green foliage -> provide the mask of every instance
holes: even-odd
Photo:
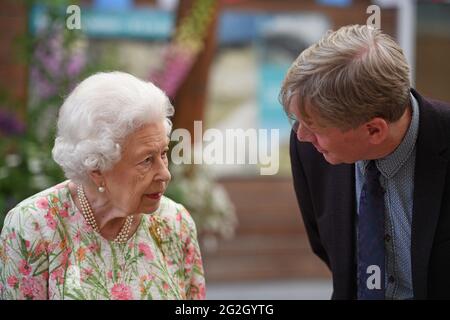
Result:
[[[65,26],[66,13],[65,8],[75,2],[66,0],[50,1],[36,1],[26,0],[25,5],[29,11],[37,4],[46,6],[48,21],[44,29],[38,31],[34,34],[29,33],[17,39],[14,46],[21,63],[28,66],[30,79],[27,106],[21,106],[21,102],[14,99],[5,92],[0,92],[0,110],[9,115],[17,114],[17,110],[25,109],[25,115],[21,119],[17,118],[3,121],[4,128],[0,120],[0,229],[3,224],[4,217],[9,210],[22,200],[32,195],[64,180],[64,176],[58,165],[52,160],[51,153],[55,139],[57,113],[65,97],[80,80],[97,71],[112,68],[113,64],[87,58],[86,40],[81,30],[68,30]],[[11,131],[24,125],[26,129],[18,133]],[[12,126],[11,122],[18,122]]]
[[[231,238],[234,234],[237,223],[237,219],[234,206],[230,200],[226,191],[221,185],[216,182],[211,173],[207,170],[207,166],[197,165],[172,165],[170,169],[173,181],[169,186],[166,192],[166,196],[184,205],[195,221],[198,231],[201,236],[207,236],[211,238]]]

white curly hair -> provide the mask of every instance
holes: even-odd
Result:
[[[152,83],[143,81],[127,73],[115,71],[98,73],[87,78],[79,84],[65,100],[60,109],[57,125],[57,133],[52,153],[54,161],[60,165],[64,172],[66,177],[77,183],[90,183],[88,172],[95,170],[105,171],[109,169],[121,159],[121,146],[126,136],[140,128],[143,124],[164,122],[168,137],[173,126],[169,118],[174,114],[174,109],[165,93]]]

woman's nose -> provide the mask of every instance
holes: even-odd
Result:
[[[158,162],[157,175],[156,173],[155,179],[160,181],[163,182],[167,182],[171,180],[171,175],[169,169],[168,171],[168,166],[161,158]]]

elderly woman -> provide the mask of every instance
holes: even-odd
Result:
[[[173,108],[164,93],[152,84],[144,82],[131,75],[119,72],[95,74],[80,83],[68,97],[61,108],[58,123],[58,132],[53,151],[53,158],[62,167],[68,180],[41,192],[23,201],[8,213],[1,235],[0,252],[0,299],[201,299],[206,297],[202,263],[193,220],[183,206],[163,196],[170,179],[167,155],[171,121],[167,118],[173,114]]]

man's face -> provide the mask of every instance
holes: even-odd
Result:
[[[299,141],[312,143],[317,150],[322,154],[327,162],[334,165],[344,163],[350,164],[360,160],[367,159],[370,153],[369,134],[363,124],[355,129],[351,129],[343,133],[339,128],[320,125],[319,116],[313,112],[311,107],[306,104],[306,111],[310,117],[307,124],[301,117],[298,110],[298,98],[294,96],[289,107],[290,112],[298,121],[298,128],[296,132]]]

